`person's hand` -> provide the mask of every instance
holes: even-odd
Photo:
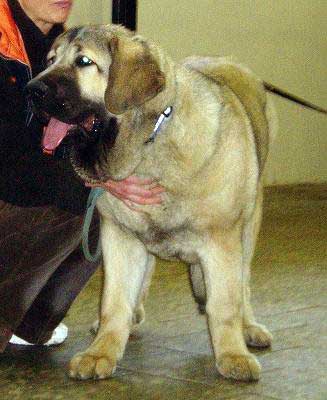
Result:
[[[93,188],[94,187],[100,187],[111,193],[113,195],[124,202],[129,208],[136,209],[132,206],[139,205],[153,205],[160,204],[162,201],[160,194],[165,191],[163,187],[155,183],[152,179],[144,178],[140,178],[136,176],[131,176],[121,181],[117,181],[109,180],[103,183],[92,184],[87,182],[85,186]]]

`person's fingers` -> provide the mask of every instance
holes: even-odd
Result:
[[[129,198],[132,196],[136,196],[146,198],[150,198],[164,192],[164,189],[161,187],[148,188],[135,185],[129,185],[127,186],[124,185],[120,186],[113,186],[115,187],[109,186],[108,188],[113,190]]]
[[[141,205],[153,205],[162,203],[162,199],[160,196],[160,194],[166,191],[162,186],[156,184],[152,179],[146,178],[139,178],[136,176],[131,176],[122,181],[117,181],[109,180],[105,182],[93,183],[88,182],[84,185],[91,188],[100,187],[108,191],[113,195],[123,201],[130,202]],[[124,203],[127,205],[131,208],[131,203]]]
[[[136,205],[150,205],[161,204],[163,200],[160,194],[154,195],[147,197],[133,193],[129,194],[123,193],[118,192],[120,191],[116,191],[109,189],[110,193],[114,195],[116,197],[123,201],[128,205],[131,206],[131,203],[134,203]]]
[[[153,181],[142,181],[142,184],[137,183],[133,183],[130,181],[125,180],[123,181],[116,181],[108,180],[107,182],[103,182],[93,183],[86,182],[84,186],[93,188],[100,187],[105,189],[110,188],[108,189],[113,189],[117,191],[129,193],[140,193],[143,189],[149,192],[154,190],[154,194],[163,192],[164,188],[159,185],[153,183]]]
[[[119,184],[127,184],[125,185],[135,184],[139,186],[155,185],[156,186],[157,185],[155,181],[153,179],[149,178],[141,178],[135,175],[133,175],[128,177],[121,181],[116,181],[109,179],[106,183],[114,185]],[[103,181],[95,184],[91,183],[86,183],[91,186],[96,186],[103,185]]]
[[[148,198],[141,197],[134,195],[130,195],[128,199],[130,201],[133,203],[141,205],[152,205],[161,204],[163,200],[160,196],[156,196]]]
[[[132,175],[126,178],[122,181],[120,182],[124,182],[134,184],[146,186],[144,185],[150,185],[156,182],[153,179],[149,178],[142,178],[135,175]]]
[[[131,200],[131,196],[135,196],[147,198],[150,198],[164,192],[165,190],[162,186],[149,187],[145,186],[145,187],[134,184],[125,184],[124,181],[120,182],[116,182],[108,181],[100,186],[105,189],[123,196]]]
[[[100,185],[105,189],[118,198],[131,208],[131,202],[136,204],[143,205],[153,205],[162,203],[163,199],[158,195],[163,192],[161,189],[150,191],[152,190],[137,190],[138,193],[132,192],[134,193],[127,193],[123,190],[110,188],[106,185]]]

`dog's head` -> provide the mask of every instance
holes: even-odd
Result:
[[[48,126],[45,130],[42,143],[45,152],[53,153],[61,146],[69,144],[73,165],[82,178],[88,180],[102,180],[111,177],[119,179],[134,171],[127,171],[112,177],[108,168],[111,158],[130,158],[132,164],[137,163],[138,156],[130,151],[129,156],[122,151],[122,147],[126,146],[126,140],[119,140],[121,126],[125,114],[154,98],[165,86],[165,76],[146,42],[121,26],[103,26],[74,28],[66,32],[57,39],[48,55],[48,68],[27,84],[26,92],[32,101],[37,114],[48,120]]]

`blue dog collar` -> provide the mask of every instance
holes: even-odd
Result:
[[[100,237],[99,239],[95,253],[91,254],[89,247],[89,234],[90,226],[92,221],[97,200],[105,191],[104,189],[100,188],[92,188],[89,195],[87,202],[87,207],[83,225],[82,234],[82,246],[84,255],[87,260],[91,262],[96,262],[100,259],[102,251],[101,246]]]

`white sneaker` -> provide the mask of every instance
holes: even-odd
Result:
[[[42,344],[44,346],[49,346],[58,345],[64,342],[68,335],[68,328],[65,324],[61,323],[55,328],[51,337],[46,343]],[[36,344],[30,343],[19,337],[13,334],[9,342],[10,344],[21,345],[34,345]]]

